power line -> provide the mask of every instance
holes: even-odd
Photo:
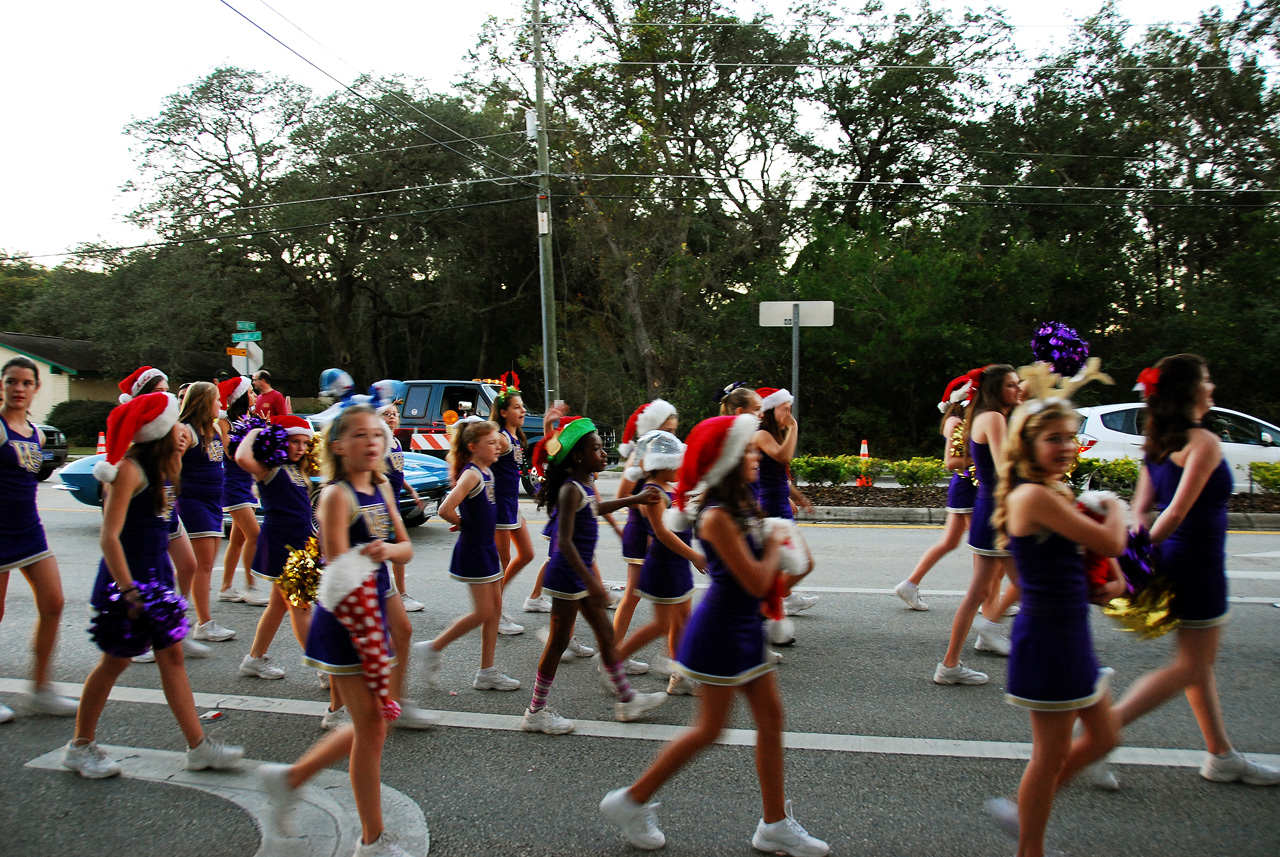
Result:
[[[718,69],[736,68],[753,69],[810,69],[834,71],[931,71],[942,72],[965,71],[1052,71],[1072,72],[1083,70],[1073,66],[1004,65],[997,64],[968,66],[927,64],[893,64],[877,63],[858,65],[801,62],[791,63],[700,62],[671,60],[655,61],[588,61],[559,63],[566,68],[581,69],[605,67],[670,67]],[[1190,72],[1233,71],[1233,66],[1118,66],[1102,69],[1084,69],[1094,73],[1105,72]],[[1264,71],[1278,70],[1280,66],[1257,65],[1252,67]],[[527,61],[512,61],[527,65],[532,65]]]
[[[1012,208],[1036,206],[1071,207],[1130,207],[1136,204],[1121,201],[1109,202],[1028,201],[1024,202],[973,200],[942,198],[922,200],[917,197],[917,201],[933,202],[942,205],[1006,206]],[[696,196],[646,195],[590,194],[595,199],[629,200],[640,201],[717,201],[738,202],[733,198],[725,195],[701,194]],[[1144,202],[1135,206],[1141,208],[1243,208],[1254,210],[1261,208],[1280,208],[1274,203],[1263,205],[1239,203],[1152,203]],[[809,198],[808,204],[864,203],[865,200],[838,198]],[[794,203],[796,199],[752,196],[752,201],[763,202]]]

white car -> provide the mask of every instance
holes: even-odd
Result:
[[[1251,462],[1280,462],[1280,428],[1252,416],[1223,408],[1213,407],[1205,419],[1203,424],[1221,437],[1223,454],[1233,473],[1236,493],[1251,491],[1249,467]],[[1142,460],[1146,409],[1142,403],[1135,402],[1082,408],[1078,409],[1084,419],[1078,433],[1081,457],[1108,460],[1127,458]]]

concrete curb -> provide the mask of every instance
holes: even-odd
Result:
[[[943,508],[886,507],[815,507],[813,514],[803,513],[797,518],[801,522],[814,522],[878,524],[942,525],[947,515]],[[1280,514],[1270,513],[1228,513],[1228,528],[1236,530],[1280,530]]]

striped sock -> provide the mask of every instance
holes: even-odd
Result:
[[[625,672],[622,661],[611,665],[606,665],[606,669],[618,695],[619,700],[623,702],[630,702],[635,696]]]
[[[551,686],[554,680],[553,676],[549,677],[538,671],[536,675],[532,699],[528,710],[535,713],[546,707],[548,697]]]

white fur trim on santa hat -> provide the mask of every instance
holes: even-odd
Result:
[[[343,599],[363,582],[365,578],[376,571],[379,566],[359,552],[359,548],[353,548],[347,552],[326,564],[317,593],[317,603],[332,612]]]
[[[636,430],[636,437],[640,438],[652,431],[659,429],[668,419],[677,413],[676,408],[665,400],[660,398],[652,401],[646,406],[637,419]]]
[[[122,393],[118,396],[118,400],[121,404],[125,404],[138,395],[140,390],[149,382],[153,379],[158,377],[167,379],[168,376],[162,371],[156,368],[152,367],[140,373],[133,383],[129,394]]]
[[[782,405],[792,403],[794,398],[790,392],[785,389],[779,389],[762,399],[761,408],[762,413]]]
[[[624,469],[623,473],[624,478],[632,482],[639,482],[645,475],[643,468],[635,464],[632,464]]]
[[[743,455],[754,434],[759,428],[759,420],[754,414],[740,414],[735,417],[727,433],[716,461],[707,472],[702,475],[694,489],[690,492],[682,510],[674,504],[664,512],[664,524],[674,533],[690,528],[696,516],[703,496],[710,487],[716,485],[736,466],[740,463]]]
[[[1092,490],[1081,493],[1077,498],[1077,502],[1096,514],[1104,514],[1104,501],[1108,499],[1115,500],[1127,511],[1129,505],[1114,492],[1102,490]]]
[[[169,432],[177,421],[179,413],[179,404],[175,396],[169,395],[169,400],[164,411],[147,423],[140,426],[135,433],[133,439],[133,443],[145,443],[157,440]]]
[[[118,466],[109,463],[104,457],[95,464],[92,470],[93,475],[99,482],[106,483],[110,483],[114,482],[118,475]]]

